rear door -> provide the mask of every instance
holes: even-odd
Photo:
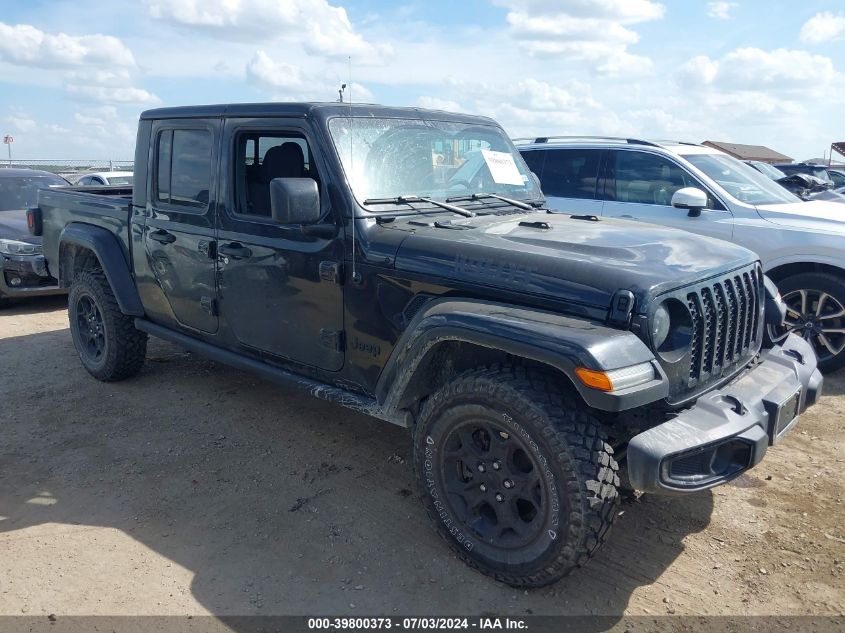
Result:
[[[638,150],[609,150],[600,194],[605,200],[603,206],[603,216],[637,220],[663,226],[673,227],[730,241],[733,236],[733,216],[708,189],[680,165],[659,154]],[[670,206],[673,193],[684,187],[696,187],[708,195],[708,207],[697,217],[690,217],[687,210]]]
[[[215,261],[214,257],[216,180],[213,175],[220,135],[220,121],[216,119],[158,120],[152,127],[151,161],[148,180],[147,215],[144,231],[145,250],[150,268],[167,301],[167,306],[152,306],[161,319],[170,320],[183,327],[209,333],[217,332]]]
[[[290,360],[331,371],[339,370],[343,364],[343,297],[339,274],[343,255],[343,248],[327,192],[324,168],[307,124],[300,119],[228,119],[225,124],[222,165],[228,170],[221,180],[226,183],[225,206],[219,214],[218,259],[221,316],[228,334],[246,351],[262,356]],[[310,226],[277,224],[270,216],[269,182],[278,177],[312,178],[317,181],[323,214],[319,230],[309,231]]]
[[[602,151],[598,149],[582,148],[551,148],[525,152],[526,160],[532,170],[540,177],[542,191],[546,197],[548,208],[578,214],[601,215],[603,202],[596,197]]]

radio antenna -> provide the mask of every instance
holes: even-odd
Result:
[[[353,163],[354,157],[353,114],[352,104],[353,102],[352,73],[352,64],[351,55],[347,57],[349,66],[348,72],[349,76],[347,85],[348,91],[349,121],[349,127],[350,149],[349,162],[350,180],[354,175],[354,167]],[[351,233],[352,251],[351,255],[352,273],[351,277],[353,283],[360,284],[361,278],[356,267],[356,215],[354,204],[352,208],[351,227]]]

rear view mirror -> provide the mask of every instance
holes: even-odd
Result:
[[[701,215],[701,210],[707,207],[707,197],[706,193],[699,189],[694,187],[686,187],[677,190],[673,195],[671,201],[671,205],[676,208],[687,209],[689,217],[697,217]]]
[[[307,224],[317,222],[321,217],[319,193],[316,181],[311,178],[274,178],[270,183],[271,216],[274,221],[281,224]]]

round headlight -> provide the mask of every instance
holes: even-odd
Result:
[[[652,318],[651,325],[651,338],[654,349],[659,349],[666,339],[669,333],[671,319],[669,312],[663,302],[656,310]]]
[[[662,359],[668,362],[677,362],[687,354],[692,343],[693,325],[691,315],[686,305],[677,299],[667,299],[656,309],[652,318],[651,327],[652,345]]]

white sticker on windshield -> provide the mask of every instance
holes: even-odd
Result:
[[[497,184],[518,185],[524,185],[523,177],[519,171],[512,155],[506,152],[502,152],[487,150],[481,150],[482,155],[490,171],[492,178]]]

